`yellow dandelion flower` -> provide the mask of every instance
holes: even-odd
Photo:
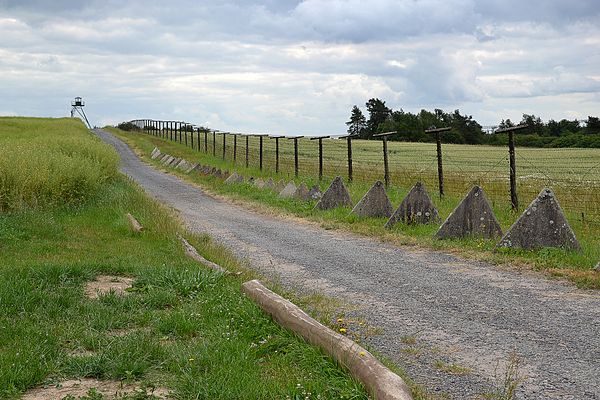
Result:
[[[340,328],[339,331],[340,333],[345,334],[347,331],[347,329],[345,328]]]

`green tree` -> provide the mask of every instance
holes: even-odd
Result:
[[[365,133],[365,138],[371,138],[374,134],[378,132],[380,124],[386,121],[391,114],[392,110],[388,108],[385,104],[385,102],[377,98],[372,98],[366,102],[366,108],[369,113],[369,117]]]
[[[586,123],[585,133],[590,134],[600,134],[600,118],[591,116],[588,116]]]
[[[358,135],[362,137],[367,126],[366,119],[364,115],[360,109],[355,105],[352,108],[350,120],[345,123],[348,127],[347,132],[351,135]]]

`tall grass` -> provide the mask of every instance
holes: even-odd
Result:
[[[2,117],[0,121],[0,211],[20,210],[28,208],[42,208],[52,205],[78,203],[88,199],[98,191],[100,185],[116,176],[118,171],[118,157],[115,151],[91,134],[78,119],[65,118],[61,119]]]

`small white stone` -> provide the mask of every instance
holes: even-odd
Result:
[[[416,213],[417,216],[421,216],[422,215],[422,211],[421,213],[420,211]]]
[[[551,220],[549,221],[550,225],[553,225],[555,223],[553,222],[555,221]]]

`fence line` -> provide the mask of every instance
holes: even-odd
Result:
[[[560,163],[563,158],[569,159],[569,149],[546,149],[514,148],[514,141],[509,140],[509,149],[489,146],[467,146],[443,144],[443,133],[447,128],[432,129],[425,132],[434,135],[435,143],[388,142],[388,137],[395,132],[378,135],[378,140],[358,140],[352,136],[332,136],[312,137],[257,134],[244,134],[210,129],[183,122],[143,119],[130,122],[145,133],[178,143],[238,166],[297,176],[301,174],[327,180],[337,175],[346,176],[348,180],[364,181],[383,180],[387,185],[410,186],[420,179],[430,188],[436,188],[440,197],[449,194],[462,197],[475,184],[483,185],[491,201],[510,205],[515,210],[519,210],[519,197],[530,201],[545,186],[552,186],[559,198],[566,199],[562,204],[566,211],[576,213],[581,220],[600,219],[600,151],[591,149],[578,149],[583,153],[566,166]],[[513,128],[508,131],[510,139],[513,132]]]

